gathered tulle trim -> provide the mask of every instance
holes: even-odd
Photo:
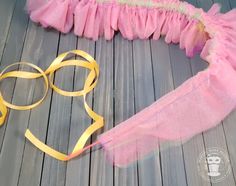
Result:
[[[217,46],[226,51],[221,53],[225,56],[230,53],[232,61],[236,61],[236,57],[233,51],[235,51],[235,45],[231,44],[236,35],[236,10],[234,9],[225,14],[219,13],[221,7],[215,3],[210,10],[206,13],[202,9],[196,8],[192,5],[186,2],[182,2],[177,0],[162,1],[155,1],[162,5],[160,8],[149,6],[141,6],[128,4],[123,1],[85,0],[80,1],[76,0],[51,0],[47,1],[37,0],[27,0],[27,8],[32,20],[39,23],[44,27],[52,27],[64,33],[69,32],[74,25],[74,33],[79,36],[90,38],[96,41],[99,37],[104,36],[108,40],[112,39],[116,31],[120,31],[123,37],[132,40],[137,38],[142,39],[152,38],[157,41],[163,34],[167,43],[179,43],[181,49],[186,49],[186,55],[190,57],[196,53],[202,51],[201,55],[206,61],[206,55],[213,50],[212,48]],[[234,67],[236,67],[236,62],[232,62]],[[210,45],[214,42],[214,46]],[[227,47],[222,47],[222,45]]]
[[[64,33],[66,33],[70,31],[73,26],[74,22],[74,9],[77,4],[78,4],[78,0],[27,0],[26,8],[29,14],[32,21],[39,23],[44,27],[51,27],[56,29]]]

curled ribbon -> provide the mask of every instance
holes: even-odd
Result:
[[[54,60],[45,72],[37,66],[33,64],[25,62],[21,62],[15,63],[6,67],[0,74],[0,81],[1,81],[7,78],[14,78],[34,79],[38,78],[43,77],[45,84],[45,92],[42,98],[38,101],[30,105],[22,106],[15,105],[5,101],[0,91],[0,110],[1,114],[0,121],[0,127],[4,122],[8,112],[7,108],[19,110],[26,110],[34,108],[40,104],[45,98],[48,92],[49,86],[55,91],[61,95],[74,97],[75,96],[83,96],[84,104],[85,109],[87,113],[94,121],[84,132],[78,140],[71,154],[67,155],[56,150],[48,146],[33,135],[28,128],[25,133],[25,137],[33,144],[42,151],[54,158],[63,161],[67,161],[81,154],[81,153],[94,145],[95,145],[99,142],[96,142],[86,147],[84,147],[87,141],[92,134],[97,130],[104,126],[104,121],[103,117],[94,112],[89,106],[86,101],[86,96],[97,84],[98,79],[99,75],[99,67],[95,60],[91,56],[85,52],[80,50],[73,50],[61,54]],[[53,82],[53,78],[55,71],[66,66],[76,66],[86,68],[90,70],[90,72],[87,77],[84,84],[84,88],[82,90],[73,92],[65,91],[57,87]],[[29,66],[33,68],[38,71],[38,73],[25,71],[22,70],[6,72],[10,67],[23,64]],[[88,61],[74,59],[72,60],[63,60],[70,54],[74,54],[82,57]],[[49,76],[47,79],[47,75]]]

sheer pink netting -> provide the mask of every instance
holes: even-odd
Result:
[[[96,40],[99,36],[103,36],[107,39],[111,39],[114,35],[115,31],[120,31],[123,36],[128,39],[132,39],[139,38],[143,39],[151,37],[158,40],[161,35],[165,35],[165,41],[168,43],[179,43],[181,49],[185,49],[187,56],[193,56],[196,52],[201,52],[201,57],[209,63],[209,67],[205,70],[199,73],[185,82],[175,90],[169,93],[148,107],[109,131],[99,136],[98,140],[102,145],[109,160],[118,166],[124,166],[142,157],[157,148],[159,143],[180,141],[184,141],[189,139],[195,135],[215,126],[231,112],[236,106],[236,22],[236,10],[234,9],[224,14],[221,14],[219,5],[215,4],[207,13],[185,2],[181,2],[177,0],[161,1],[154,2],[166,2],[166,4],[175,6],[177,10],[170,10],[163,8],[159,8],[135,6],[130,6],[113,1],[105,2],[98,2],[94,0],[87,0],[77,1],[65,0],[38,1],[38,6],[28,0],[28,9],[32,20],[40,23],[46,27],[53,27],[63,32],[69,31],[73,25],[75,34]],[[186,10],[177,11],[179,6]]]

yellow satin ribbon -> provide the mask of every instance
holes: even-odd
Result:
[[[95,60],[91,56],[85,52],[80,50],[73,50],[61,54],[54,60],[45,72],[37,66],[33,64],[25,62],[21,62],[15,63],[6,67],[0,74],[0,81],[1,81],[7,78],[16,78],[33,79],[43,77],[45,84],[45,92],[42,98],[38,101],[30,105],[20,106],[9,103],[5,101],[0,91],[0,110],[1,114],[0,121],[0,126],[4,123],[7,113],[7,107],[18,110],[26,110],[34,108],[40,104],[45,98],[47,94],[49,86],[55,91],[60,94],[66,96],[83,96],[84,104],[85,109],[87,113],[95,122],[87,128],[78,140],[71,154],[67,155],[56,150],[48,146],[33,135],[28,128],[25,133],[25,137],[38,148],[42,151],[56,159],[63,161],[67,161],[77,156],[81,153],[86,149],[85,145],[90,136],[97,130],[104,126],[104,121],[103,117],[94,112],[89,106],[86,101],[86,96],[97,84],[98,79],[99,75],[99,67]],[[90,71],[85,82],[83,90],[71,92],[63,90],[54,85],[53,80],[52,81],[55,71],[66,66],[76,66],[86,68],[90,70]],[[23,70],[6,72],[10,67],[23,64],[29,66],[33,68],[39,72],[39,73],[24,71]],[[72,60],[63,60],[70,54],[74,54],[82,57],[88,61],[74,59]],[[49,78],[46,76],[49,75]]]

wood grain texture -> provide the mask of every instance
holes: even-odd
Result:
[[[78,139],[85,130],[91,123],[91,118],[87,114],[84,108],[83,101],[83,97],[79,97],[73,99],[72,105],[70,131],[69,147],[68,151],[71,152]],[[81,156],[67,163],[66,176],[66,186],[76,186],[89,185],[90,165],[90,152],[88,151]],[[81,90],[83,87],[85,79],[88,73],[88,71],[81,69],[77,68],[75,69],[74,84],[74,90]],[[95,42],[87,39],[79,38],[77,44],[77,49],[83,50],[89,53],[93,57],[95,53]],[[87,102],[92,108],[93,91],[88,94],[87,98]]]
[[[60,95],[55,92],[53,92],[52,96],[52,100],[49,118],[49,122],[47,132],[47,144],[58,150],[67,154],[68,152],[69,135],[71,122],[72,97],[68,97]],[[41,182],[42,186],[52,185],[59,186],[65,185],[66,179],[66,173],[67,163],[56,160],[46,155],[44,159],[43,170]],[[74,67],[66,67],[56,72],[54,82],[55,84],[64,90],[73,91],[74,75]],[[65,35],[61,35],[59,45],[58,55],[59,54],[66,51],[74,49],[76,46],[76,38],[72,33]]]
[[[205,146],[204,139],[202,134],[200,134],[183,144],[183,149],[186,174],[187,181],[188,185],[198,186],[197,185],[207,186],[211,185],[209,179],[205,180],[203,180],[199,172],[198,167],[199,166],[198,161],[199,157],[201,153],[205,152]],[[191,75],[192,76],[196,75],[198,72],[204,70],[207,66],[207,64],[202,60],[201,59],[199,55],[195,55],[194,57],[189,59]],[[201,2],[197,2],[196,0],[189,0],[187,1],[197,7],[201,7]],[[205,1],[205,9],[206,7],[211,5],[209,1]],[[207,175],[206,178],[208,178]]]
[[[1,69],[2,69],[8,65],[18,61],[20,61],[26,33],[27,29],[28,21],[28,17],[24,12],[23,8],[25,3],[24,1],[21,1],[17,2],[16,7],[14,10],[13,16],[9,30],[8,36],[6,40],[4,53],[3,53],[1,61]],[[5,99],[9,101],[12,99],[12,96],[15,84],[15,79],[8,79],[7,82],[5,81],[1,83],[1,91]],[[0,130],[0,153],[1,151],[2,145],[4,137],[5,131],[7,125],[3,125]],[[4,26],[4,22],[0,22],[1,26]],[[20,22],[20,27],[19,25]]]
[[[154,85],[155,89],[155,99],[157,100],[169,92],[174,89],[170,57],[169,53],[169,49],[165,42],[163,37],[158,41],[151,41],[152,64],[153,68]],[[170,150],[164,148],[162,144],[160,144],[159,147],[160,151],[159,152],[160,165],[161,172],[158,174],[159,178],[158,178],[161,182],[163,186],[167,185],[171,185],[176,177],[172,177],[170,174],[173,165],[173,169],[175,169],[173,164],[169,160],[170,156]]]
[[[1,59],[3,51],[5,46],[8,33],[12,18],[13,17],[14,9],[16,5],[16,0],[1,0],[0,3],[0,24],[1,22],[0,31],[0,59]],[[24,0],[21,2],[25,3],[25,1]]]
[[[231,168],[235,183],[236,183],[236,150],[235,146],[236,138],[235,132],[236,134],[236,127],[235,123],[236,119],[236,111],[234,111],[228,116],[226,118],[223,122],[223,129],[225,133],[226,140],[229,156],[229,157]],[[229,0],[231,8],[231,9],[236,8],[236,1],[234,0]]]
[[[234,0],[229,0],[229,2],[231,9],[236,8],[236,1]]]
[[[228,150],[230,163],[233,176],[235,184],[236,186],[236,160],[235,162],[236,156],[236,150],[235,146],[236,138],[235,132],[236,134],[236,127],[235,123],[236,119],[236,112],[234,111],[227,117],[226,118],[223,122],[223,129],[225,134],[227,147]],[[230,8],[232,9],[236,8],[236,1],[234,0],[229,0]]]
[[[114,86],[113,81],[113,74],[114,50],[113,41],[106,41],[101,38],[96,43],[96,52],[95,56],[101,72],[99,79],[98,85],[96,87],[94,91],[94,96],[93,107],[94,111],[104,116],[105,122],[105,127],[99,131],[93,136],[93,140],[96,140],[98,135],[110,129],[114,126],[113,123],[114,122],[113,117],[114,114],[113,111],[114,104],[113,99],[114,94],[113,90]],[[105,158],[104,152],[101,150],[95,150],[96,146],[92,151],[91,157],[90,176],[90,186],[112,186],[114,181],[113,176],[113,167]]]
[[[155,98],[154,93],[154,89],[153,85],[154,81],[153,78],[153,74],[151,54],[150,41],[135,40],[133,43],[133,52],[134,74],[134,79],[135,101],[135,111],[136,113],[153,103]],[[138,161],[138,178],[140,186],[151,185],[160,185],[161,181],[159,175],[160,175],[159,156],[158,152],[155,152],[147,158]]]
[[[56,149],[66,153],[71,152],[78,138],[92,122],[85,112],[82,98],[72,98],[64,97],[50,90],[46,99],[41,105],[34,109],[27,111],[10,110],[7,120],[4,126],[0,128],[0,186],[59,186],[63,185],[70,186],[166,186],[234,186],[236,174],[236,150],[235,146],[236,138],[236,112],[233,112],[217,127],[196,136],[187,142],[176,146],[160,145],[155,152],[127,168],[118,168],[107,162],[103,150],[95,147],[82,155],[67,163],[60,162],[49,157],[37,149],[23,137],[27,126],[40,139]],[[60,53],[75,48],[81,49],[87,52],[96,59],[100,67],[101,76],[96,87],[88,96],[88,102],[94,111],[104,116],[105,120],[105,127],[97,132],[88,143],[95,141],[100,134],[112,128],[133,115],[183,83],[187,79],[206,68],[207,64],[197,55],[190,59],[186,57],[185,52],[180,50],[178,45],[167,45],[162,37],[159,41],[141,40],[127,41],[118,33],[112,41],[105,41],[103,37],[96,42],[91,40],[77,37],[72,33],[66,34],[60,34],[52,29],[44,29],[30,21],[24,9],[25,0],[0,0],[0,54],[1,68],[19,60],[28,61],[37,65],[43,69],[47,68],[55,57]],[[210,147],[216,147],[224,150],[229,158],[232,171],[226,179],[218,183],[214,183],[202,179],[197,170],[197,161],[201,152],[205,152]],[[26,104],[39,99],[43,92],[43,85],[41,80],[31,81],[20,79],[10,79],[5,82],[1,82],[1,91],[6,99],[17,104]],[[67,67],[58,71],[55,76],[55,83],[60,87],[67,90],[76,90],[81,89],[88,71],[75,67]],[[186,0],[196,6],[208,10],[215,3],[221,3],[223,13],[236,7],[236,0]]]
[[[134,77],[133,60],[132,45],[132,41],[128,41],[122,38],[122,37],[119,33],[115,38],[114,42],[116,43],[114,48],[115,52],[114,61],[114,91],[114,121],[116,125],[134,115]],[[114,178],[114,186],[135,186],[138,184],[137,163],[134,163],[128,167],[123,169],[115,167]]]
[[[26,49],[23,50],[26,52],[25,60],[36,64],[45,71],[57,54],[57,46],[59,37],[59,33],[55,32],[49,32],[30,22],[26,43]],[[44,153],[41,152],[36,148],[27,140],[25,142],[23,158],[22,157],[21,171],[19,176],[18,185],[40,185],[41,175],[43,167]],[[48,119],[50,114],[51,100],[51,90],[49,89],[48,95],[43,103],[39,106],[31,110],[28,123],[28,127],[34,135],[44,142],[46,138],[47,133]],[[33,99],[35,100],[42,96],[43,90],[43,83],[38,83],[37,79],[33,92]]]
[[[25,142],[24,133],[28,125],[30,118],[30,110],[26,111],[10,110],[5,137],[2,149],[2,153],[0,159],[0,167],[4,167],[6,176],[1,174],[2,185],[16,185],[18,181],[18,177],[20,173],[21,164],[24,150],[25,146]],[[56,57],[52,56],[45,58],[42,57],[46,55],[46,50],[43,51],[41,50],[47,48],[44,46],[50,46],[50,44],[56,48],[53,42],[57,42],[57,34],[52,32],[48,32],[47,37],[44,37],[45,30],[30,24],[29,31],[27,35],[22,56],[22,61],[29,61],[39,66],[46,65],[47,59]],[[17,79],[13,96],[13,103],[22,105],[23,104],[29,104],[39,98],[34,96],[34,94],[36,85],[33,82],[21,79]],[[53,47],[48,47],[47,50],[48,53],[53,54]],[[47,60],[50,62],[52,60]]]
[[[209,149],[214,147],[223,150],[228,158],[230,157],[230,151],[228,151],[228,147],[226,139],[227,133],[225,133],[222,123],[216,127],[211,129],[204,133],[204,138],[206,149]],[[234,185],[235,185],[235,179],[234,174],[229,174],[227,177],[227,179],[222,180],[220,184],[229,185],[227,186]],[[230,10],[229,0],[222,1],[214,0],[214,3],[220,3],[221,5],[221,12],[226,12]],[[218,185],[218,183],[212,183],[212,185]],[[200,5],[204,7],[204,4],[202,4]],[[234,132],[236,132],[235,130]]]
[[[176,145],[170,148],[170,147],[162,151],[162,158],[163,164],[162,162],[163,172],[163,185],[187,185],[184,160],[183,152],[181,144],[176,144]],[[186,58],[184,52],[180,50],[178,45],[171,45],[173,44],[169,45],[170,62],[172,70],[173,82],[173,84],[174,88],[178,87],[184,81],[191,76],[190,66],[189,62]]]

